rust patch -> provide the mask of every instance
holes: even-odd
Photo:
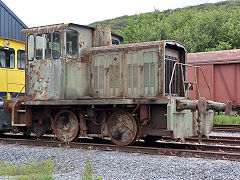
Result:
[[[83,65],[79,65],[81,66],[77,67],[77,71],[79,71],[85,68]]]
[[[82,40],[79,44],[79,48],[82,49],[80,48],[84,47],[84,42]]]
[[[143,125],[147,124],[147,123],[149,119],[149,105],[141,105],[140,108],[140,120],[141,124],[145,124]]]
[[[92,64],[91,63],[92,52],[88,52],[88,48],[84,50],[83,49],[81,60],[82,63]]]
[[[93,75],[94,74],[90,73],[90,87],[92,90],[93,86]]]
[[[33,82],[31,86],[32,90],[34,88],[35,82]]]
[[[158,85],[159,89],[158,90],[157,96],[160,97],[164,96],[164,87],[165,83],[164,78],[164,62],[165,64],[164,60],[165,62],[164,54],[163,49],[164,51],[163,45],[164,47],[164,43],[162,43],[160,47],[159,45],[158,58],[158,66],[159,64],[158,69],[158,80],[159,78]]]

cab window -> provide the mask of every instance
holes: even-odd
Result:
[[[60,38],[60,32],[54,32],[53,35],[53,58],[56,59],[60,58],[61,49]]]
[[[33,35],[29,35],[28,38],[28,49],[27,54],[28,60],[33,60],[34,58],[34,57],[39,60],[46,59],[50,59],[53,57],[54,59],[58,59],[60,57],[61,51],[60,32],[54,32],[53,34],[49,33],[41,34],[39,34],[34,37]],[[35,50],[35,55],[34,52],[34,48]]]
[[[78,57],[78,32],[76,30],[68,29],[66,31],[66,53],[68,58],[73,59],[77,59]]]
[[[21,50],[18,50],[17,53],[17,65],[18,69],[23,69],[21,70],[25,69],[25,51]]]
[[[51,50],[52,48],[51,35],[50,33],[46,33],[48,34],[44,34],[44,45],[45,59],[51,59]]]
[[[44,36],[43,38],[42,34],[38,34],[36,37],[36,59],[43,59],[43,42]]]
[[[5,47],[0,47],[0,68],[14,68],[15,57],[15,53],[14,49]]]
[[[27,46],[28,60],[33,60],[34,58],[34,36],[33,35],[29,35],[28,37],[28,41],[27,44],[28,42]]]

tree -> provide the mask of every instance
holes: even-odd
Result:
[[[168,11],[167,13],[163,13],[156,11],[152,13],[138,15],[134,20],[130,18],[128,22],[128,26],[122,31],[122,35],[125,43],[131,43],[169,39],[176,40],[186,45],[189,52],[199,52],[213,50],[219,50],[236,48],[240,48],[240,43],[239,39],[240,31],[240,9],[231,10],[222,8],[214,9],[202,10],[194,9],[180,9],[173,11]]]

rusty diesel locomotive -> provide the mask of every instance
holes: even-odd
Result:
[[[203,98],[193,100],[187,99],[186,78],[186,51],[184,45],[176,41],[169,40],[161,41],[119,45],[121,37],[111,33],[110,29],[98,26],[94,28],[75,24],[58,24],[33,28],[22,30],[26,35],[26,92],[25,99],[21,101],[10,103],[12,111],[12,124],[17,130],[26,133],[32,132],[38,136],[48,133],[54,133],[58,139],[64,142],[69,142],[79,137],[93,137],[100,138],[109,137],[113,143],[123,146],[131,144],[140,138],[146,141],[155,141],[162,136],[170,136],[177,139],[197,135],[201,137],[210,133],[213,123],[213,110],[224,110],[225,104],[207,101]]]

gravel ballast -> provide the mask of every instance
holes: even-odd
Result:
[[[96,177],[100,176],[104,179],[134,179],[138,180],[145,179],[209,179],[240,179],[240,162],[221,160],[216,160],[192,158],[177,157],[157,155],[149,155],[145,154],[101,151],[90,150],[70,149],[57,148],[35,147],[12,145],[4,145],[0,144],[0,161],[19,163],[24,163],[29,159],[45,160],[50,158],[55,162],[56,172],[53,176],[54,179],[82,179],[87,160],[91,161],[94,171],[94,176]],[[69,172],[61,172],[62,170],[67,171]],[[4,179],[4,177],[0,177],[0,179]]]

